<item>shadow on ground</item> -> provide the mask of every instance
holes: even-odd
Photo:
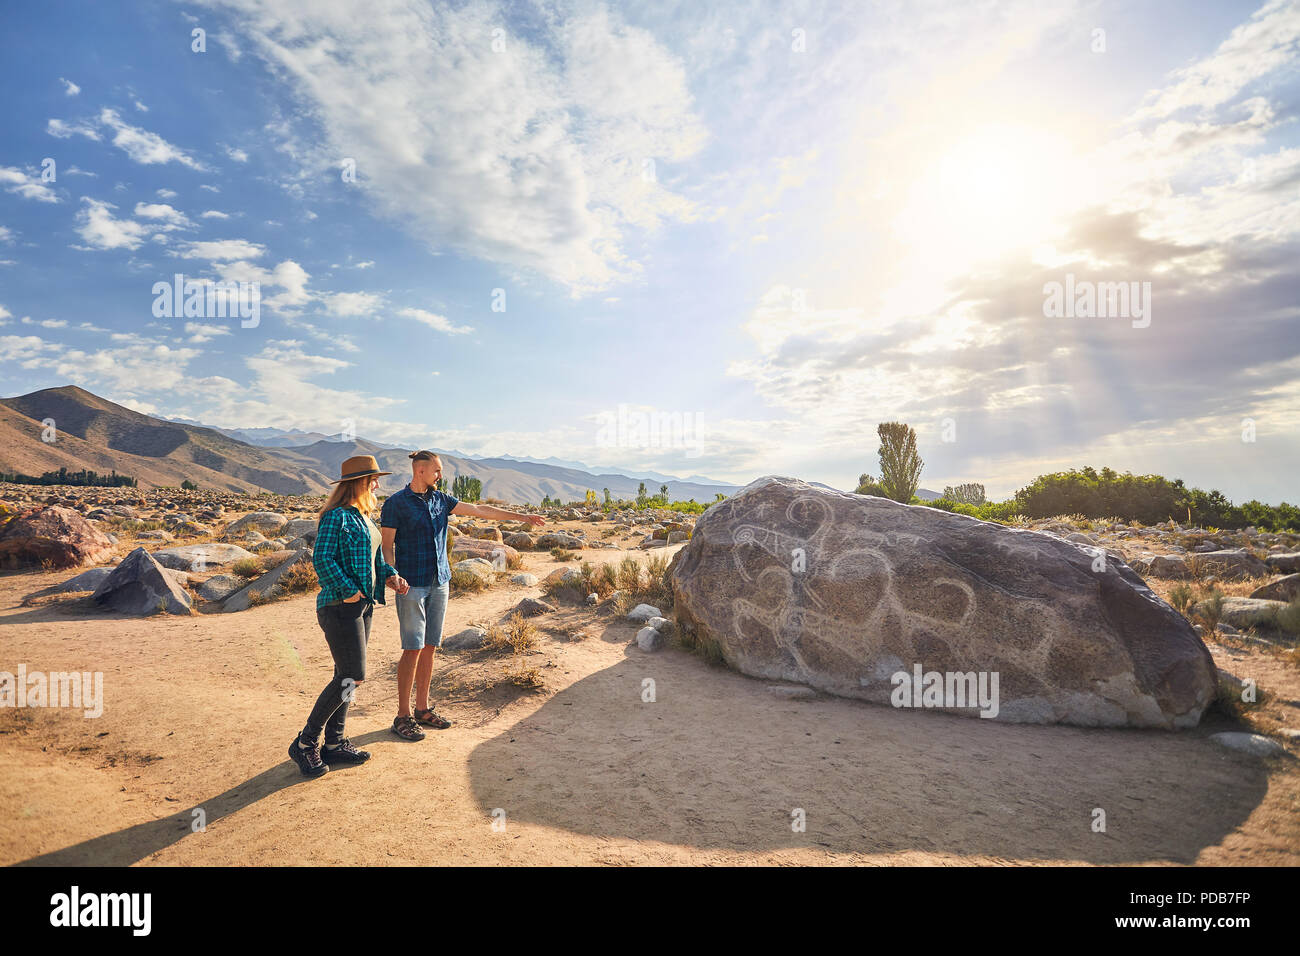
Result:
[[[510,819],[596,836],[755,852],[816,846],[847,855],[916,851],[1008,860],[1193,863],[1203,848],[1218,844],[1250,815],[1267,791],[1267,769],[1257,760],[1224,750],[1197,732],[1166,732],[1015,725],[929,712],[906,711],[825,696],[796,700],[775,695],[766,683],[709,665],[679,649],[648,655],[632,646],[626,659],[561,691],[537,711],[473,750],[468,764],[473,791],[485,815],[502,808]],[[805,813],[806,833],[792,829],[796,809]],[[654,702],[642,701],[646,679],[654,681]],[[1105,812],[1105,832],[1094,832],[1097,808]]]

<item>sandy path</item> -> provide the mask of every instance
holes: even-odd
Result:
[[[785,699],[767,686],[674,649],[650,655],[629,644],[635,628],[581,607],[538,622],[582,627],[591,637],[578,642],[547,634],[528,662],[542,669],[548,690],[496,706],[463,702],[439,707],[458,724],[415,744],[391,736],[398,627],[392,606],[377,612],[367,681],[349,720],[349,735],[375,755],[369,764],[305,781],[284,754],[332,666],[308,595],[235,614],[141,620],[18,606],[23,596],[67,574],[0,576],[0,669],[103,670],[106,712],[92,721],[58,710],[0,710],[0,863],[77,864],[942,863],[1300,863],[1300,779],[1294,759],[1264,763],[1205,741],[1212,725],[1187,734],[1032,727],[874,706],[827,697]],[[451,602],[447,634],[474,620],[492,619],[535,588],[501,587]],[[526,568],[541,576],[556,564],[546,555],[529,554]],[[1107,833],[1092,832],[1092,811],[1106,810]],[[791,812],[806,812],[806,833],[791,830]],[[204,832],[190,828],[195,807],[207,815]],[[642,702],[644,680],[654,680],[655,702]],[[505,830],[493,830],[492,811],[504,810]],[[617,560],[624,551],[591,553],[594,560]]]

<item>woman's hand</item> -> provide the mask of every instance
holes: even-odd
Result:
[[[395,590],[397,594],[402,595],[406,594],[410,588],[409,584],[399,575],[392,575],[387,580],[387,586]]]
[[[363,596],[361,592],[357,591],[350,597],[343,599],[344,603],[355,603],[359,601]]]

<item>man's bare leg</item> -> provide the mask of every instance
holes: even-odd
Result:
[[[411,717],[410,702],[412,685],[416,678],[417,664],[422,664],[423,658],[423,650],[408,650],[404,649],[398,662],[398,681],[399,703],[398,717]],[[424,682],[424,696],[427,704],[428,685],[431,674],[427,670]]]
[[[425,646],[419,653],[418,666],[414,676],[417,710],[423,711],[429,708],[429,693],[434,660],[437,648],[433,646]]]

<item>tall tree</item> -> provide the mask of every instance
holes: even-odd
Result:
[[[878,433],[881,444],[878,452],[881,472],[880,483],[889,497],[902,503],[909,503],[919,484],[923,463],[917,451],[915,431],[905,423],[889,422],[878,424]]]

